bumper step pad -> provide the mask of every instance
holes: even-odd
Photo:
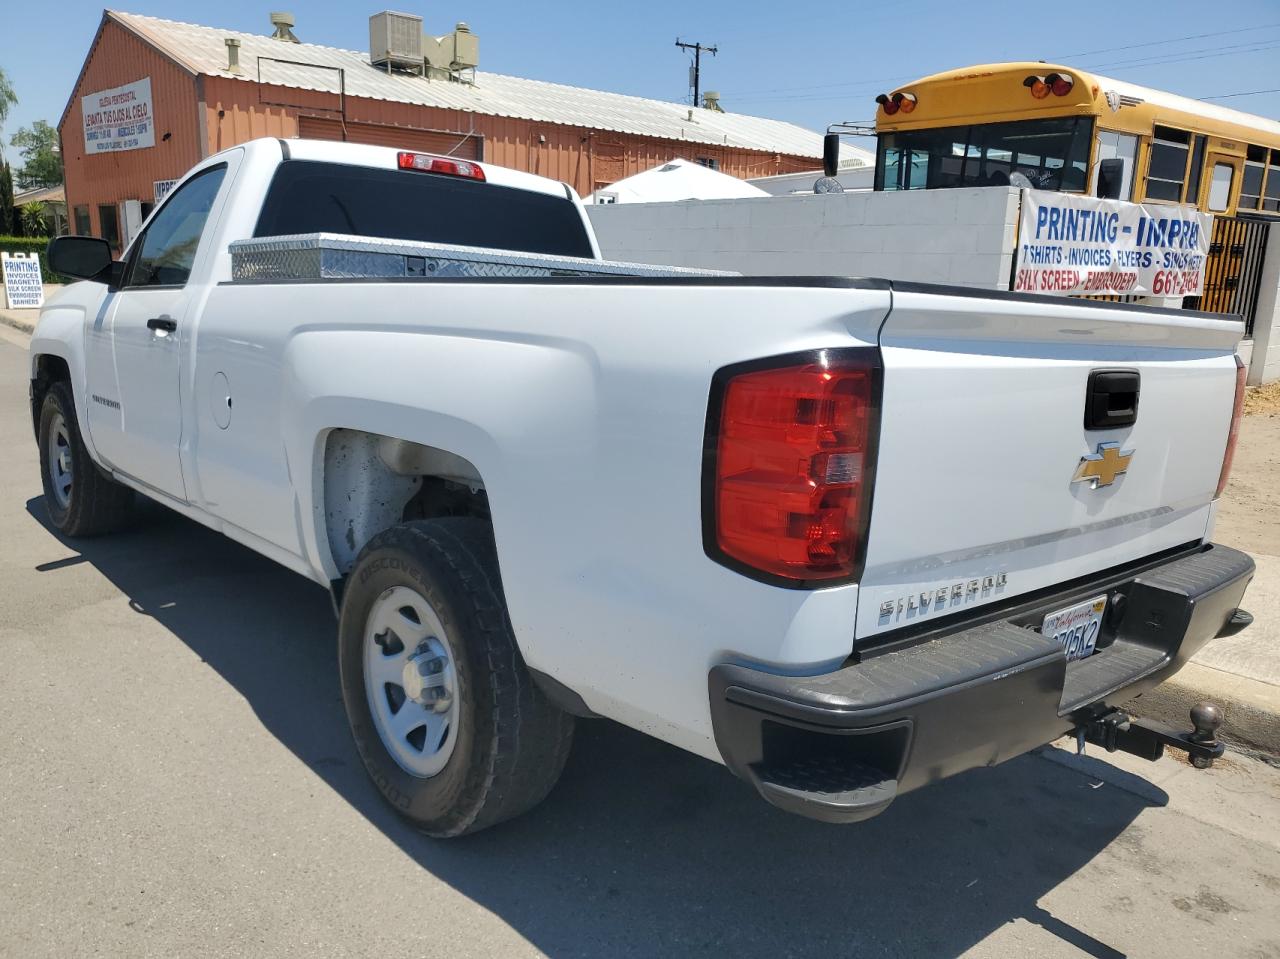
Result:
[[[876,815],[891,803],[897,794],[897,781],[880,770],[860,763],[827,756],[799,760],[785,765],[754,769],[757,789],[766,800],[779,808],[829,822],[842,823],[858,821]]]

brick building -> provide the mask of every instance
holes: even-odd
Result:
[[[103,236],[121,246],[172,182],[203,157],[252,138],[266,136],[341,139],[465,156],[537,173],[567,182],[582,194],[679,156],[746,178],[815,169],[821,165],[821,134],[784,122],[465,69],[388,61],[384,56],[295,42],[287,25],[274,36],[260,36],[106,10],[59,125],[65,169],[67,207],[73,231]],[[452,36],[477,60],[478,42],[461,24]]]

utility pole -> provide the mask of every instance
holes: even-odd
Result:
[[[694,64],[692,74],[693,106],[700,106],[700,58],[703,51],[709,52],[713,57],[718,51],[717,46],[705,45],[699,42],[691,43],[682,42],[678,37],[675,45],[682,50],[694,50]]]

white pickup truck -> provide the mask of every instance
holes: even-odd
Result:
[[[483,164],[375,147],[263,139],[205,159],[163,201],[118,263],[102,240],[64,236],[49,246],[53,269],[83,279],[45,307],[31,342],[31,405],[50,520],[67,537],[105,533],[126,523],[141,493],[331,588],[339,615],[340,679],[355,744],[372,779],[395,808],[433,836],[472,832],[526,810],[550,791],[566,760],[576,716],[605,716],[727,766],[776,806],[827,821],[858,821],[881,811],[899,794],[970,768],[995,764],[1066,734],[1147,755],[1172,744],[1206,764],[1221,750],[1212,708],[1186,733],[1133,719],[1116,708],[1173,673],[1203,644],[1250,621],[1239,605],[1254,568],[1249,556],[1210,542],[1216,502],[1228,475],[1242,399],[1239,322],[1207,314],[860,279],[715,275],[603,262],[578,198],[564,184]]]

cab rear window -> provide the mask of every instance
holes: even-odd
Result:
[[[576,206],[565,196],[554,196],[443,175],[291,159],[278,166],[263,205],[255,231],[257,237],[324,232],[371,237],[484,247],[542,254],[591,258],[593,254],[586,229]]]

